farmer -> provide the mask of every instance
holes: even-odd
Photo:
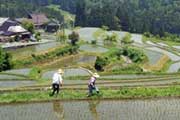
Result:
[[[97,93],[99,93],[99,91],[98,87],[95,85],[97,78],[101,77],[96,73],[94,73],[87,69],[80,67],[80,68],[85,70],[91,74],[92,75],[88,83],[88,88],[89,90],[88,97],[92,96],[93,90],[96,90]]]
[[[63,82],[62,75],[64,73],[62,69],[60,69],[55,73],[54,74],[52,79],[52,81],[53,79],[52,84],[53,91],[51,95],[52,97],[55,93],[56,91],[56,96],[59,92],[60,88],[60,85],[61,87]]]

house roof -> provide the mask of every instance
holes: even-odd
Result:
[[[2,35],[6,36],[10,36],[16,34],[13,32],[7,31],[2,34]]]
[[[5,21],[0,27],[0,31],[1,31],[5,32],[9,30],[7,29],[11,26],[15,26],[19,24],[15,21],[9,20]]]
[[[20,23],[22,23],[24,21],[28,21],[33,22],[32,19],[24,18],[16,18],[15,20]]]
[[[27,32],[27,30],[20,26],[10,26],[8,29],[9,32],[20,33]]]
[[[0,18],[0,26],[6,21],[10,18]]]
[[[30,13],[29,18],[32,19],[33,23],[36,25],[42,25],[48,22],[49,20],[46,16],[45,14],[31,14]]]

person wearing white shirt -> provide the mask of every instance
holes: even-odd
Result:
[[[60,89],[60,85],[61,87],[63,83],[63,81],[62,77],[63,71],[62,69],[59,69],[58,72],[54,73],[53,77],[52,78],[52,85],[53,91],[51,95],[52,97],[55,93],[55,91],[57,95],[58,94]]]

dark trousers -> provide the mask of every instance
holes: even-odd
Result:
[[[59,84],[52,84],[53,92],[52,93],[52,97],[55,93],[55,91],[58,95],[60,89],[59,86]]]
[[[97,90],[96,91],[98,94],[99,92],[98,88],[94,85],[88,85],[89,91],[89,95],[92,95],[93,90]]]

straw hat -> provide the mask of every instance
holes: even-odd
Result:
[[[99,78],[100,77],[97,73],[93,73],[93,77]]]
[[[61,68],[60,70],[59,68],[58,73],[63,74],[64,72]]]

